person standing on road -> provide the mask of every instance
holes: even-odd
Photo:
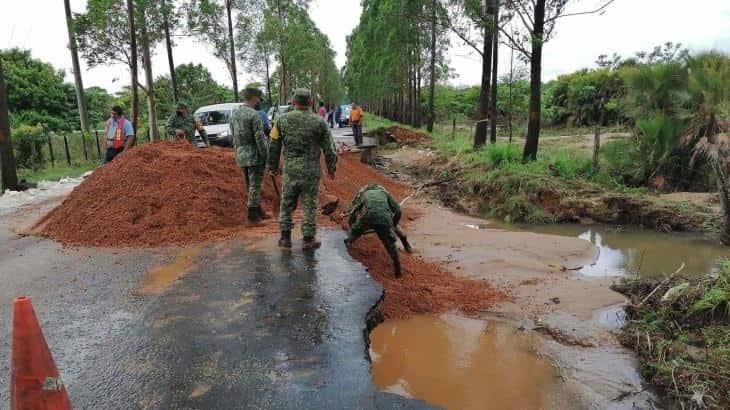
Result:
[[[105,163],[110,162],[119,154],[130,147],[134,141],[135,135],[134,129],[132,123],[124,117],[123,109],[119,106],[114,106],[111,110],[110,117],[105,125],[106,149]]]
[[[339,124],[338,125],[338,128],[343,128],[342,123],[342,107],[339,105],[338,105],[335,111],[334,115],[335,119],[335,123]]]
[[[337,158],[335,152],[333,139],[325,121],[309,111],[311,99],[310,91],[305,89],[296,89],[294,99],[294,110],[280,116],[272,129],[269,156],[269,169],[272,174],[278,173],[280,157],[283,148],[284,156],[283,185],[279,220],[281,232],[279,247],[292,248],[291,231],[293,226],[292,215],[297,206],[298,200],[301,196],[304,210],[304,218],[302,223],[303,249],[312,250],[320,247],[321,243],[316,240],[316,216],[321,172],[320,157],[324,152],[328,175],[333,180],[335,176]]]
[[[248,222],[257,223],[271,217],[261,209],[261,195],[262,185],[267,159],[268,150],[264,128],[260,115],[255,108],[263,93],[257,88],[245,88],[244,93],[245,103],[233,112],[230,125],[237,165],[241,166],[248,191]]]
[[[208,138],[207,133],[200,122],[189,114],[187,103],[179,102],[176,107],[176,112],[171,115],[168,120],[166,126],[166,131],[167,135],[174,139],[185,139],[192,144],[196,144],[195,137],[196,129],[207,146],[210,145]]]
[[[333,129],[334,127],[334,111],[331,106],[328,106],[327,115],[327,121],[330,127],[330,129]]]
[[[354,140],[356,145],[358,146],[362,145],[363,141],[363,133],[362,128],[364,116],[364,113],[361,107],[354,103],[353,103],[349,118],[352,127]]]
[[[327,115],[327,111],[323,102],[320,102],[319,104],[319,108],[318,113],[320,117],[326,121]]]
[[[362,188],[354,198],[351,206],[349,220],[350,229],[344,245],[349,249],[356,240],[365,233],[372,230],[376,233],[383,244],[392,260],[395,276],[401,277],[401,268],[398,251],[396,245],[396,235],[400,238],[406,251],[411,253],[411,248],[406,236],[398,227],[401,216],[401,210],[400,206],[384,187],[377,184],[369,184]]]

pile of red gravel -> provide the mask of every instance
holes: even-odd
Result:
[[[231,151],[219,149],[198,149],[186,142],[157,142],[137,147],[119,156],[113,161],[97,170],[79,185],[62,204],[46,216],[38,225],[42,234],[65,244],[113,247],[120,246],[152,246],[188,243],[227,238],[246,228],[247,198],[241,169],[236,164]],[[263,191],[263,206],[270,211],[276,195],[270,179],[266,179]]]

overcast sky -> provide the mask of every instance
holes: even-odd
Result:
[[[658,44],[668,41],[683,43],[692,50],[717,49],[730,52],[730,0],[696,0],[689,2],[678,0],[615,0],[603,14],[566,18],[559,21],[554,38],[545,46],[543,66],[543,81],[583,67],[591,67],[599,54],[617,52],[623,55],[630,55],[639,50],[647,50]],[[18,47],[31,49],[33,56],[68,71],[67,81],[72,81],[62,0],[0,0],[0,48]],[[340,67],[345,63],[346,37],[358,23],[361,11],[360,0],[313,0],[310,13],[317,26],[328,36],[337,54],[337,63]],[[181,39],[174,50],[176,63],[203,63],[218,81],[229,85],[230,79],[223,62],[214,58],[207,47],[193,39]],[[479,84],[481,65],[476,55],[453,38],[453,46],[450,56],[451,65],[458,76],[449,82],[459,85]],[[129,75],[122,66],[109,66],[86,70],[84,74],[85,87],[99,86],[115,92],[128,83]],[[168,72],[164,47],[161,43],[157,48],[153,63],[154,77]],[[578,11],[590,8],[601,0],[574,0],[572,9]],[[509,50],[503,47],[501,54],[500,72],[504,73],[509,68]],[[73,12],[83,12],[87,0],[71,0]],[[244,67],[240,67],[241,84],[254,80],[255,75],[246,72]]]

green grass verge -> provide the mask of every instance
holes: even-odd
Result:
[[[18,169],[18,178],[31,182],[50,181],[57,181],[67,177],[77,177],[88,171],[98,167],[98,162],[80,162],[82,163],[77,163],[70,167],[68,166],[60,166],[44,168],[38,170],[24,169]]]

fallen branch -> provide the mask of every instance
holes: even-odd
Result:
[[[642,307],[659,289],[665,286],[673,280],[675,276],[681,272],[685,267],[684,261],[681,266],[673,273],[665,279],[650,292],[641,302],[637,307]]]
[[[409,200],[418,193],[425,188],[438,185],[441,185],[445,183],[450,182],[456,179],[456,177],[452,177],[437,181],[432,181],[428,183],[425,183],[421,185],[410,195],[403,199],[400,203],[401,207],[402,206]]]

